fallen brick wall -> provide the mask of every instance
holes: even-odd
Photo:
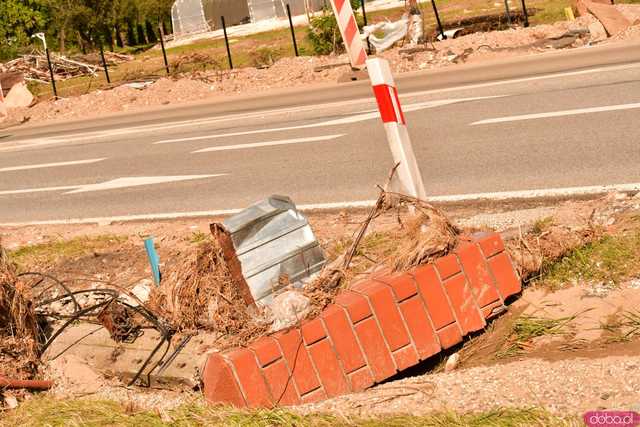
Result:
[[[484,329],[487,319],[503,311],[505,299],[521,292],[521,285],[499,234],[485,234],[465,240],[453,253],[430,264],[418,267],[406,273],[376,273],[341,293],[334,304],[325,309],[319,317],[305,322],[299,327],[258,339],[247,348],[239,348],[210,355],[203,372],[204,392],[208,401],[238,406],[265,407],[312,402],[347,393],[361,391],[429,358],[461,342],[466,334]]]

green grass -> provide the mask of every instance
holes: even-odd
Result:
[[[547,217],[545,218],[539,219],[535,221],[532,227],[531,232],[537,235],[541,234],[550,227],[553,223],[553,218],[551,217]]]
[[[574,250],[557,262],[544,266],[542,276],[536,280],[534,284],[556,289],[570,283],[591,282],[601,282],[610,283],[615,285],[640,273],[640,232],[636,231],[632,233],[620,236],[607,236],[595,242]]]
[[[601,328],[609,334],[607,341],[612,342],[628,342],[635,338],[640,337],[640,310],[632,310],[630,311],[626,311],[616,316],[605,323],[601,324]]]
[[[41,266],[50,265],[61,259],[70,259],[88,255],[113,245],[127,241],[127,237],[112,235],[101,235],[97,236],[85,236],[67,240],[60,240],[21,247],[9,253],[10,258],[21,268],[29,266]]]
[[[524,315],[517,318],[512,327],[503,349],[496,354],[496,358],[512,357],[520,354],[528,348],[530,348],[531,341],[535,338],[543,336],[554,336],[567,334],[569,325],[578,315],[556,319],[551,319]]]
[[[436,413],[428,416],[394,416],[364,419],[323,414],[301,415],[284,409],[243,411],[222,407],[210,406],[200,403],[194,403],[161,413],[127,408],[114,402],[86,400],[69,400],[59,401],[44,397],[37,397],[23,402],[15,411],[9,411],[4,414],[0,413],[0,427],[17,426],[25,427],[34,426],[124,426],[138,427],[183,426],[253,426],[327,427],[331,426],[396,427],[458,427],[467,426],[472,427],[551,426],[580,426],[579,420],[574,417],[562,417],[554,416],[541,409],[506,409],[477,414]]]
[[[209,235],[200,231],[196,231],[191,234],[191,235],[189,239],[188,239],[190,243],[195,244],[200,244],[205,242],[209,240]]]

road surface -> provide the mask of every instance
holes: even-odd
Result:
[[[357,205],[377,197],[375,185],[384,183],[392,162],[384,132],[367,81],[299,91],[275,92],[266,96],[160,109],[143,113],[43,126],[22,127],[0,131],[0,224],[122,217],[167,217],[241,208],[272,194],[290,195],[297,204],[328,206]],[[397,79],[412,141],[429,195],[445,198],[481,193],[546,191],[559,188],[580,192],[583,187],[606,185],[640,189],[640,54],[638,44],[548,54],[429,72],[406,74]]]

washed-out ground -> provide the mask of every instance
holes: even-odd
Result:
[[[632,211],[623,233],[611,235],[569,253],[564,259],[544,267],[542,274],[529,280],[521,297],[510,305],[508,311],[462,345],[365,392],[300,407],[247,412],[205,405],[198,391],[179,386],[166,390],[125,387],[121,381],[97,371],[87,361],[68,354],[49,364],[46,373],[57,381],[53,391],[21,400],[15,410],[3,409],[0,425],[292,425],[505,425],[581,425],[580,416],[587,410],[612,409],[640,411],[640,243],[640,195],[626,200]],[[214,218],[157,222],[0,228],[3,244],[23,270],[46,271],[59,278],[108,281],[127,288],[150,275],[141,238],[154,234],[164,268],[208,238],[208,225]],[[548,200],[523,203],[499,203],[445,207],[446,212],[460,225],[468,229],[533,230],[542,234],[559,202]],[[366,211],[308,212],[309,221],[329,256],[345,245],[366,216]],[[395,224],[394,214],[376,221],[364,248],[372,258],[384,256],[386,244],[380,235]],[[444,369],[447,360],[454,370]]]

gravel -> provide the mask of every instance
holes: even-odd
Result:
[[[365,392],[336,398],[319,403],[297,407],[301,413],[327,412],[368,417],[401,413],[415,415],[424,415],[434,411],[482,412],[498,408],[519,408],[537,406],[559,415],[580,415],[586,411],[600,409],[636,409],[640,407],[640,356],[628,357],[610,357],[599,359],[573,359],[551,362],[535,359],[529,359],[501,365],[471,368],[466,370],[419,376],[385,384]]]

